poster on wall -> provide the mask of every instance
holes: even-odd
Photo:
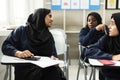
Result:
[[[82,10],[86,9],[89,10],[99,10],[100,8],[100,0],[51,0],[51,9],[54,10],[77,10],[75,9],[79,10],[77,9]]]
[[[61,9],[70,9],[70,0],[62,0]]]
[[[118,0],[118,9],[120,9],[120,0]]]
[[[79,7],[80,4],[80,1],[78,0],[71,0],[71,9],[80,9],[80,5]]]
[[[61,8],[61,0],[52,0],[51,3],[52,6],[50,7],[54,10],[60,10]]]
[[[80,9],[89,9],[89,0],[81,0],[80,3]]]
[[[117,0],[106,0],[106,9],[116,9],[117,7]]]
[[[60,5],[60,0],[52,0],[52,5]]]

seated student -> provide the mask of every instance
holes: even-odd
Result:
[[[99,38],[105,34],[103,30],[104,30],[105,26],[106,25],[102,24],[102,19],[100,15],[98,15],[100,14],[96,12],[92,12],[88,14],[87,18],[87,22],[86,26],[81,29],[79,35],[79,39],[80,45],[85,46],[89,46],[89,45],[94,43],[98,41]],[[99,76],[100,80],[104,80],[101,74],[99,74]],[[85,57],[84,54],[81,54],[81,57],[84,58]],[[84,50],[82,51],[85,51],[85,47]]]
[[[100,15],[96,12],[92,12],[88,14],[87,18],[87,22],[86,26],[81,29],[79,35],[79,40],[81,45],[86,46],[87,46],[96,42],[97,42],[100,37],[104,35],[104,31],[103,31],[105,26],[106,25],[102,24],[102,19]]]
[[[19,58],[24,58],[38,56],[44,56],[51,57],[51,59],[57,59],[57,55],[55,47],[55,45],[53,37],[48,28],[50,28],[52,24],[53,21],[52,18],[51,10],[43,8],[39,8],[41,9],[37,9],[34,13],[29,15],[26,26],[21,26],[11,32],[11,33],[4,42],[2,46],[2,50],[3,54],[11,56],[15,56]],[[14,64],[15,70],[15,80],[63,80],[61,75],[62,73],[61,69],[57,65],[45,68],[41,68],[35,65],[31,64],[16,64],[15,66]]]
[[[109,30],[108,35],[104,35],[104,36],[100,38],[98,42],[89,46],[90,47],[86,50],[85,55],[87,58],[103,59],[114,60],[120,60],[120,12],[116,13],[113,13],[111,17],[111,21],[109,27],[108,26]],[[102,74],[105,78],[105,80],[120,80],[120,74],[119,76],[120,72],[120,67],[101,67],[100,70]]]

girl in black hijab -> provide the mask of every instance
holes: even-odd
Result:
[[[105,26],[106,25],[102,24],[102,19],[100,15],[98,15],[100,14],[96,12],[92,12],[88,14],[87,18],[87,22],[86,26],[81,29],[79,35],[79,40],[81,45],[83,46],[87,46],[91,44],[93,44],[98,41],[99,38],[104,35],[104,31],[103,30]]]
[[[120,12],[112,14],[111,19],[111,20],[110,24],[108,28],[109,28],[109,32],[108,32],[109,34],[108,35],[104,35],[98,42],[94,44],[89,46],[89,47],[85,53],[87,55],[84,55],[88,58],[102,59],[115,60],[120,60]],[[120,67],[102,67],[100,71],[101,71],[101,73],[105,78],[105,80],[120,80],[120,75],[119,77],[120,71]]]
[[[52,16],[50,12],[50,10],[44,9],[39,9],[35,11],[35,13],[30,15],[27,22],[27,33],[30,45],[33,46],[34,49],[38,51],[40,51],[35,53],[39,53],[37,54],[41,53],[42,56],[49,56],[50,58],[52,52],[54,55],[55,56],[57,57],[56,53],[53,53],[53,47],[54,41],[52,36],[48,29],[48,28],[52,26],[50,25],[46,25],[45,20],[46,15],[48,15],[51,19],[49,22],[49,24],[52,24],[52,18],[51,18]]]
[[[49,9],[41,8],[39,9],[37,9],[34,13],[29,15],[26,26],[21,26],[11,32],[11,33],[4,42],[2,46],[2,50],[3,54],[11,56],[15,56],[19,58],[24,58],[38,56],[44,56],[51,57],[51,59],[57,59],[57,54],[56,52],[54,40],[52,34],[50,33],[48,28],[51,27],[53,21],[52,19],[52,15],[50,10]],[[60,70],[59,66],[53,66],[45,68],[41,68],[35,65],[31,64],[16,64],[14,65],[15,69],[15,80],[62,80],[63,77],[61,69]]]

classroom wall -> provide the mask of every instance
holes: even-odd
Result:
[[[61,28],[65,30],[67,34],[67,41],[70,46],[70,52],[69,54],[71,59],[78,59],[78,48],[79,36],[79,32],[81,29],[86,23],[86,18],[89,13],[94,11],[99,13],[102,17],[103,19],[103,23],[107,24],[108,25],[110,21],[111,14],[115,12],[119,12],[119,10],[106,10],[105,7],[105,0],[100,0],[100,10],[52,10],[53,18],[54,22],[53,20],[53,25],[52,27],[54,28],[59,27],[57,28]],[[50,0],[45,0],[44,3],[44,7],[46,8],[50,8]]]

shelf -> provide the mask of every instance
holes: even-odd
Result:
[[[79,33],[81,31],[64,31],[67,33]]]
[[[12,31],[13,30],[0,30],[0,36],[8,36]]]

